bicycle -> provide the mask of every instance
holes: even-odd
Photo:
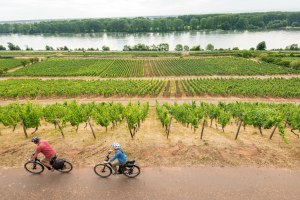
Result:
[[[122,174],[130,178],[134,178],[138,176],[140,173],[140,167],[134,164],[135,162],[135,160],[131,160],[133,161],[128,161],[124,164],[119,166],[118,173],[118,174]],[[94,170],[95,173],[99,176],[103,178],[105,178],[109,177],[112,173],[113,172],[112,165],[111,163],[102,163],[95,165]],[[109,156],[110,152],[107,153],[106,158],[104,161],[109,161]]]
[[[35,174],[40,174],[44,171],[45,167],[48,168],[48,167],[43,164],[39,158],[35,158],[35,160],[32,160],[28,161],[24,164],[24,168],[29,172]],[[63,168],[61,169],[54,169],[62,173],[69,173],[73,168],[72,164],[64,159],[62,159],[64,162]],[[51,159],[50,163],[51,167],[57,158],[57,156],[55,156],[55,157]]]

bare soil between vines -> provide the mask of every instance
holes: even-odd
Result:
[[[87,76],[10,76],[0,77],[0,81],[12,79],[31,79],[52,80],[62,80],[60,79],[69,80],[181,80],[202,78],[209,79],[227,79],[234,78],[238,79],[247,78],[266,79],[273,78],[282,78],[287,79],[296,78],[300,78],[300,74],[277,74],[273,75],[202,75],[180,76],[156,76],[134,77],[109,77]],[[17,67],[19,68],[15,68],[11,69],[11,72],[21,68],[23,67]]]
[[[129,159],[135,159],[140,166],[147,167],[224,167],[251,167],[284,168],[297,168],[300,164],[300,139],[286,129],[286,136],[289,140],[289,144],[285,144],[280,137],[277,130],[272,140],[268,140],[271,130],[263,130],[263,136],[260,135],[258,129],[248,126],[245,130],[241,130],[238,140],[234,140],[237,127],[234,121],[226,128],[224,133],[213,122],[213,127],[205,127],[203,140],[200,140],[200,129],[195,131],[173,120],[169,139],[167,139],[164,130],[156,116],[155,110],[151,106],[149,116],[142,124],[134,139],[131,139],[125,122],[120,123],[116,128],[109,127],[107,133],[104,128],[94,124],[93,127],[96,133],[97,139],[93,139],[91,131],[85,124],[80,125],[78,133],[68,124],[64,131],[65,135],[65,139],[62,138],[60,132],[55,129],[53,125],[43,122],[38,132],[25,138],[22,128],[18,126],[14,133],[11,128],[6,128],[0,125],[0,142],[1,146],[0,151],[0,168],[22,167],[24,163],[29,157],[34,150],[36,146],[30,142],[32,136],[38,136],[43,139],[47,139],[51,145],[55,148],[59,156],[68,159],[76,166],[92,166],[102,161],[112,142],[119,142],[127,154]]]
[[[155,106],[156,101],[163,103],[176,103],[180,104],[185,103],[189,103],[193,101],[198,102],[206,102],[216,104],[220,102],[230,103],[231,102],[253,102],[276,103],[291,103],[300,104],[300,98],[274,98],[252,97],[254,98],[248,97],[238,97],[230,96],[226,97],[218,96],[210,96],[178,97],[164,97],[162,93],[159,97],[124,97],[114,96],[110,97],[96,96],[91,96],[67,97],[47,97],[27,98],[5,99],[0,99],[0,105],[5,105],[16,102],[25,103],[29,101],[34,103],[38,103],[44,105],[56,103],[62,103],[66,101],[71,101],[75,100],[81,103],[98,102],[119,102],[125,105],[129,102],[146,102],[148,101],[151,106]]]

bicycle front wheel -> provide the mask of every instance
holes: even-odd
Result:
[[[41,174],[44,170],[44,166],[41,164],[33,161],[29,161],[24,164],[24,168],[29,172],[33,174]]]
[[[126,167],[126,168],[123,174],[128,177],[130,178],[134,178],[138,176],[140,173],[140,168],[138,166],[134,165],[131,167]]]
[[[111,167],[107,166],[109,165],[103,164],[99,164],[94,167],[94,172],[99,176],[103,178],[107,178],[108,177],[112,174],[112,170]]]
[[[63,173],[70,173],[68,172],[72,171],[73,167],[71,163],[67,161],[65,161],[63,168],[58,170],[59,171]]]

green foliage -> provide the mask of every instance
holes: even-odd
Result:
[[[34,128],[38,129],[42,115],[42,109],[39,105],[33,104],[29,102],[30,103],[22,104],[14,103],[4,107],[0,107],[0,122],[5,126],[11,127],[15,128],[19,123],[23,126],[23,130],[26,137],[28,137],[27,131],[25,131],[29,128]]]
[[[102,45],[102,50],[105,51],[110,51],[110,47],[104,45],[103,47]]]
[[[2,45],[0,45],[0,51],[5,51],[6,49],[7,48]]]
[[[117,59],[81,59],[59,58],[54,58],[41,62],[36,63],[6,75],[15,76],[89,76],[112,77],[133,77],[156,76],[167,76],[190,75],[236,75],[283,74],[300,73],[299,71],[293,69],[289,69],[272,64],[264,63],[267,62],[273,62],[270,60],[264,60],[271,58],[266,54],[262,59],[262,63],[242,58],[234,57],[220,57],[198,58],[188,58],[176,59],[172,58],[164,59],[125,59],[121,58]],[[236,55],[243,57],[248,57],[252,56],[252,53],[241,51]]]
[[[29,102],[30,103],[25,104],[20,107],[20,118],[22,122],[26,129],[31,128],[37,128],[40,124],[40,120],[42,116],[42,109],[39,105],[33,104]]]
[[[167,138],[168,138],[170,130],[170,129],[172,118],[171,114],[169,113],[168,104],[163,105],[161,106],[156,100],[156,113],[159,119],[162,124],[162,125],[165,129],[166,135],[167,133]]]
[[[63,137],[64,137],[63,129],[64,129],[68,120],[68,111],[67,104],[59,104],[55,103],[57,104],[48,105],[43,108],[43,114],[45,121],[51,123],[55,125],[55,127],[58,126]]]
[[[128,128],[132,139],[133,139],[136,133],[140,127],[142,121],[144,121],[148,114],[149,110],[149,102],[147,102],[144,104],[142,104],[139,102],[135,104],[133,104],[130,102],[129,102],[124,111],[124,116],[126,119]]]
[[[290,66],[291,68],[299,70],[300,68],[300,60],[294,60],[290,62]]]
[[[300,79],[298,78],[285,79],[281,78],[257,79],[252,78],[234,79],[233,78],[227,79],[221,79],[197,79],[183,80],[182,83],[184,87],[188,91],[185,91],[187,96],[191,96],[198,95],[202,96],[207,95],[215,96],[213,95],[228,96],[236,96],[265,97],[285,97],[283,98],[291,97],[298,98],[300,95]]]
[[[20,123],[20,105],[15,103],[13,103],[4,107],[0,107],[0,121],[4,126],[13,127],[17,126],[18,123]]]
[[[80,124],[87,121],[87,117],[86,112],[83,111],[82,106],[77,103],[76,101],[73,101],[69,103],[66,103],[67,112],[65,117],[68,122],[70,122],[71,125],[76,127],[76,132],[78,129],[79,124]]]
[[[7,45],[8,43],[8,49],[11,51],[18,51],[22,49],[17,45],[11,44],[13,43],[8,42]]]
[[[108,127],[112,120],[110,114],[110,106],[107,104],[103,103],[103,104],[96,105],[92,114],[94,121],[95,119],[96,124],[101,125],[101,126],[106,128],[106,132]]]
[[[192,51],[201,51],[202,50],[200,46],[201,45],[196,45],[198,46],[194,46],[189,50]]]
[[[295,51],[300,50],[300,47],[299,49],[298,44],[292,44],[288,46],[284,49],[286,50]]]
[[[225,126],[229,124],[231,118],[231,114],[230,113],[225,111],[226,110],[220,109],[219,111],[219,115],[217,119],[217,121],[221,126],[224,132],[224,130]]]
[[[181,44],[177,44],[175,48],[175,51],[183,51],[183,45]]]
[[[0,97],[5,97],[12,98],[21,97],[19,98],[29,97],[34,98],[40,96],[45,97],[54,96],[67,97],[65,96],[71,97],[82,96],[80,95],[91,96],[99,95],[107,97],[115,95],[120,96],[157,96],[161,91],[164,86],[165,82],[158,80],[112,80],[102,81],[94,80],[96,81],[74,80],[48,80],[46,81],[34,79],[36,80],[32,80],[28,79],[0,81]],[[23,87],[14,87],[17,85],[21,86]]]
[[[208,44],[206,47],[206,50],[213,51],[214,50],[214,46],[212,44]]]
[[[280,28],[290,26],[297,27],[299,24],[300,12],[267,12],[265,13],[217,14],[193,15],[186,15],[173,17],[143,18],[145,17],[127,18],[114,18],[92,19],[63,20],[34,22],[29,24],[27,23],[14,23],[8,24],[6,23],[0,24],[0,33],[14,33],[33,34],[56,33],[84,33],[107,32],[165,32],[172,31],[195,30],[219,30],[217,29],[230,30],[269,29]]]
[[[219,124],[220,124],[224,133],[224,127],[230,123],[231,119],[237,120],[241,124],[248,125],[259,128],[262,135],[262,129],[269,129],[274,128],[270,136],[270,140],[278,126],[279,134],[284,142],[289,143],[285,135],[285,129],[284,124],[287,123],[293,131],[300,129],[300,107],[293,104],[274,104],[252,103],[232,103],[226,104],[221,102],[217,105],[201,102],[199,106],[194,102],[191,104],[184,104],[180,105],[176,104],[172,105],[166,103],[162,105],[156,104],[156,112],[159,119],[164,126],[168,125],[170,117],[174,117],[179,122],[186,126],[190,124],[195,128],[197,128],[199,122],[203,120],[203,124],[201,134],[201,140],[206,119],[215,120]]]
[[[26,62],[27,64],[28,60],[22,59],[4,59],[0,58],[0,70],[3,70],[3,72],[9,71],[8,70],[18,66],[23,65],[23,62]]]
[[[162,51],[166,52],[164,51],[169,51],[169,44],[167,43],[163,43],[156,45],[152,44],[154,45],[149,46],[145,44],[139,43],[133,46],[126,45],[123,47],[123,51]]]
[[[266,50],[267,46],[266,48],[266,44],[265,41],[263,41],[259,43],[256,48],[258,50]]]

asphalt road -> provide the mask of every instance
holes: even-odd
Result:
[[[85,168],[75,169],[69,174],[61,174],[58,172],[52,172],[46,171],[40,175],[31,175],[21,168],[17,169],[4,169],[0,170],[0,200],[24,200],[29,199],[58,200],[62,199],[67,200],[87,199],[132,200],[153,200],[160,199],[165,200],[188,199],[197,200],[204,199],[221,200],[225,199],[236,200],[300,200],[300,170],[274,169],[244,168],[149,168],[142,170],[142,174],[138,177],[134,179],[130,179],[122,175],[112,176],[106,179],[101,178],[95,175],[92,168]]]

